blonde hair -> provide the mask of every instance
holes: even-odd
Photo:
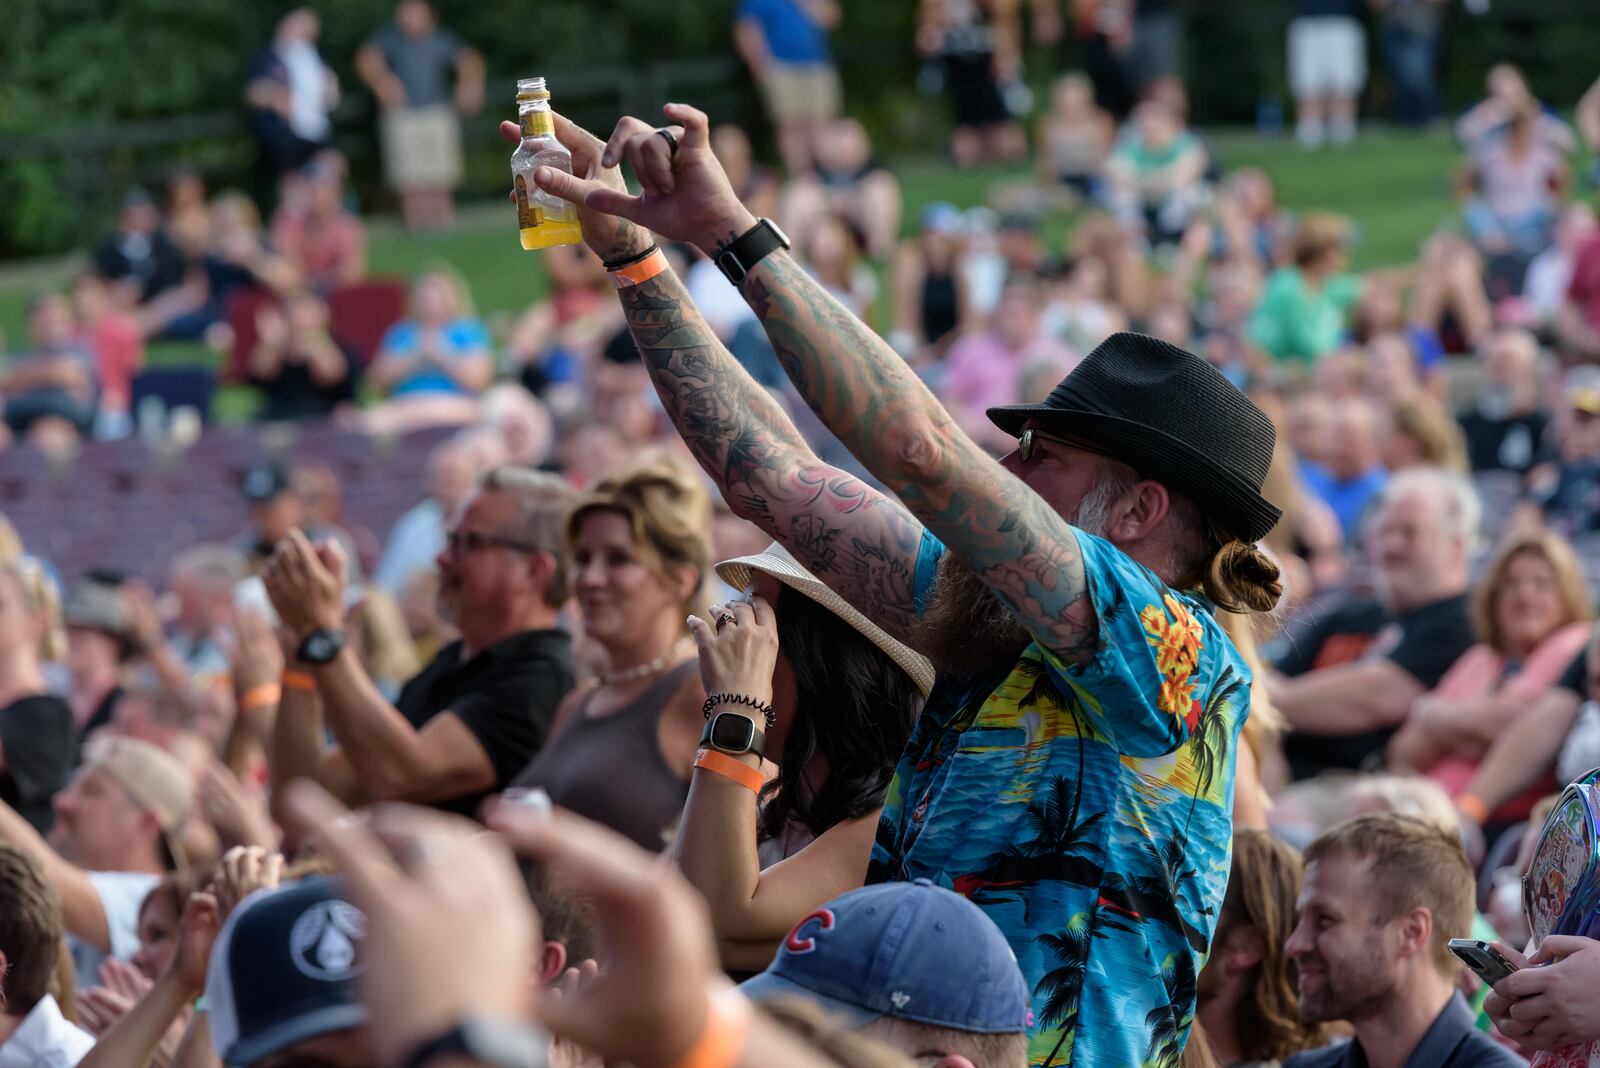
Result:
[[[41,617],[43,630],[36,653],[43,661],[58,661],[66,654],[66,636],[59,590],[36,559],[24,556],[14,560],[0,562],[0,574],[11,578],[28,611]]]
[[[1541,558],[1552,570],[1561,606],[1561,615],[1552,632],[1571,623],[1589,620],[1592,616],[1586,584],[1581,567],[1569,542],[1558,534],[1545,528],[1511,535],[1497,547],[1470,595],[1469,610],[1474,629],[1482,642],[1502,653],[1508,652],[1496,609],[1501,590],[1511,563],[1520,556],[1527,555]]]
[[[461,272],[452,265],[442,260],[431,263],[415,276],[408,293],[407,302],[407,317],[417,318],[417,295],[424,283],[433,277],[442,280],[450,290],[454,307],[453,318],[470,318],[476,315],[469,288]]]
[[[6,516],[0,513],[0,563],[13,563],[21,559],[24,554],[24,547],[21,539],[15,528]]]
[[[369,586],[365,591],[360,610],[365,639],[366,667],[369,675],[376,679],[397,681],[407,679],[416,674],[420,666],[416,648],[407,631],[403,615],[396,601],[386,592]]]
[[[1396,402],[1390,409],[1390,418],[1393,429],[1413,439],[1419,446],[1421,464],[1460,473],[1468,471],[1467,451],[1464,433],[1458,423],[1433,399],[1414,398]]]
[[[1224,610],[1217,613],[1216,619],[1235,647],[1252,674],[1249,715],[1243,728],[1243,735],[1258,757],[1263,756],[1271,740],[1284,729],[1285,722],[1281,713],[1270,700],[1266,684],[1267,668],[1261,657],[1255,633],[1255,623],[1250,615]]]
[[[710,540],[711,502],[699,475],[666,451],[652,451],[636,463],[606,477],[572,511],[566,523],[568,556],[574,553],[583,522],[596,513],[615,513],[627,519],[637,552],[646,568],[664,583],[672,583],[675,569],[688,565],[696,571],[696,583],[685,609],[692,608],[710,572],[712,549]]]
[[[1350,230],[1348,222],[1344,217],[1329,212],[1308,212],[1301,218],[1293,239],[1293,258],[1295,265],[1303,269],[1314,264],[1329,252],[1343,248],[1348,241]]]
[[[1340,854],[1368,861],[1365,894],[1374,904],[1374,920],[1382,924],[1415,907],[1427,908],[1432,918],[1432,958],[1441,975],[1454,977],[1460,966],[1448,949],[1448,939],[1471,928],[1476,887],[1472,869],[1456,833],[1428,821],[1396,812],[1384,812],[1347,821],[1323,833],[1305,849],[1304,859],[1307,866]]]

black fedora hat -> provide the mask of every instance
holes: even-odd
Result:
[[[1203,514],[1239,540],[1254,543],[1268,534],[1282,513],[1260,494],[1274,452],[1275,428],[1264,413],[1204,359],[1153,337],[1121,331],[1103,340],[1042,402],[989,408],[989,420],[1009,434],[1019,435],[1030,420],[1043,432],[1082,441],[1085,447],[1125,463],[1193,500]]]

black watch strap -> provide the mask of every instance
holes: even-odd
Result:
[[[765,756],[765,733],[755,728],[755,721],[749,716],[737,711],[722,711],[714,714],[707,720],[700,741],[700,747],[737,755],[748,752],[760,758]],[[740,727],[739,721],[749,725],[748,737],[742,737],[743,748],[718,744],[716,740],[718,733],[718,722],[725,717],[731,717],[728,726],[721,728],[725,731]]]
[[[735,286],[741,285],[760,260],[779,248],[787,249],[792,246],[789,237],[770,219],[764,217],[759,219],[754,227],[719,249],[713,261],[724,276]]]
[[[296,659],[304,663],[314,665],[324,665],[330,663],[345,647],[347,640],[345,631],[323,628],[319,628],[310,632],[301,643],[296,652]]]

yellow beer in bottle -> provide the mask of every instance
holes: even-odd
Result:
[[[543,77],[536,77],[517,81],[517,101],[522,138],[511,159],[516,207],[522,249],[530,250],[577,243],[583,238],[575,206],[540,189],[532,177],[535,167],[546,166],[572,173],[571,154],[555,137],[549,92]]]

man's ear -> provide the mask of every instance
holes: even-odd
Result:
[[[1425,956],[1431,954],[1434,927],[1431,911],[1425,907],[1419,906],[1409,910],[1399,918],[1399,930],[1402,954],[1409,956]]]
[[[1118,511],[1109,524],[1107,535],[1113,542],[1132,543],[1148,538],[1170,513],[1171,497],[1167,487],[1158,482],[1149,479],[1140,481],[1122,497]]]
[[[561,977],[566,970],[568,961],[566,947],[560,942],[545,940],[537,964],[537,985],[541,987],[548,985]]]

